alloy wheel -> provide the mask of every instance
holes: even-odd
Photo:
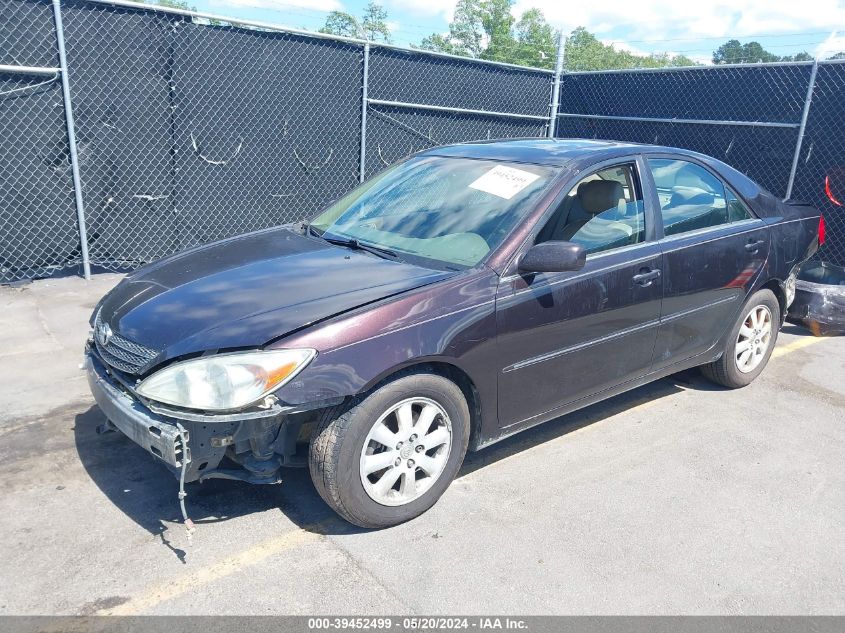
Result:
[[[447,463],[452,445],[452,432],[451,421],[442,406],[430,398],[414,397],[402,401],[392,406],[380,416],[371,429],[364,443],[360,459],[360,478],[366,492],[377,503],[388,506],[404,505],[420,497],[432,487],[442,473]]]
[[[758,305],[751,309],[740,328],[735,347],[735,359],[737,368],[743,373],[749,373],[756,369],[765,356],[772,339],[772,313],[766,305]]]

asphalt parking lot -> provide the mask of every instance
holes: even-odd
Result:
[[[189,488],[188,508],[198,527],[191,545],[179,520],[176,481],[145,452],[119,434],[96,435],[101,418],[78,368],[89,315],[98,298],[120,278],[99,274],[90,282],[75,278],[40,281],[20,288],[0,287],[0,535],[0,614],[541,614],[842,614],[845,604],[845,337],[818,340],[800,328],[786,326],[768,368],[753,386],[733,392],[714,387],[693,371],[677,375],[553,422],[468,457],[459,477],[432,511],[405,525],[375,533],[354,528],[335,517],[314,491],[306,471],[293,470],[282,485],[267,488],[217,480]]]

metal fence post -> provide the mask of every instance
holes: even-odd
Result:
[[[69,80],[60,0],[52,0],[57,42],[65,118],[66,122],[74,192],[78,221],[78,226],[84,279],[90,280],[91,276],[86,225],[79,166],[74,122],[69,84]]]
[[[818,57],[816,57],[812,67],[805,102],[799,127],[798,135],[784,200],[788,200],[791,196],[795,180],[807,122],[810,110],[814,90],[818,67]]]
[[[366,175],[366,144],[367,122],[368,100],[369,59],[370,49],[370,42],[365,42],[363,50],[363,69],[362,92],[361,117],[360,147],[359,166],[359,182],[364,182]]]
[[[558,114],[560,85],[564,59],[566,39],[561,31],[559,35],[555,69],[553,83],[551,99],[551,107],[547,135],[550,139],[555,137]]]

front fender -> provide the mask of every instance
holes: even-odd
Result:
[[[454,366],[467,375],[477,390],[481,405],[488,413],[485,422],[496,423],[490,416],[496,412],[495,298],[498,276],[490,270],[426,287],[384,303],[341,316],[278,341],[272,347],[308,347],[318,350],[318,354],[310,366],[275,394],[284,404],[306,407],[365,393],[391,374],[414,365],[437,362]]]

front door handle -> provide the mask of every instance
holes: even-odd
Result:
[[[745,246],[746,250],[752,253],[758,252],[761,247],[765,244],[765,240],[760,240],[756,241],[750,240]]]
[[[634,275],[632,279],[635,283],[644,287],[651,285],[654,281],[660,277],[661,273],[660,269],[653,269],[643,268],[638,274]]]

